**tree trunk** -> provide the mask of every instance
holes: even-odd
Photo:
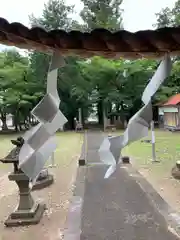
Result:
[[[103,125],[103,101],[101,100],[99,100],[98,104],[97,102],[97,107],[98,121],[100,125]]]
[[[19,132],[19,130],[17,120],[15,116],[14,118],[14,123],[15,131],[18,132]]]
[[[14,115],[14,121],[15,131],[18,132],[21,130],[19,116],[19,111],[17,110]]]
[[[8,130],[8,128],[6,118],[6,113],[1,113],[2,127],[3,132],[4,131]]]
[[[75,116],[73,115],[74,116],[70,115],[68,116],[66,116],[66,117],[68,121],[65,125],[65,128],[69,130],[74,130],[75,128],[75,121],[74,120]]]
[[[121,121],[123,129],[125,128],[125,124],[126,120],[124,109],[123,103],[121,103],[121,114],[120,118],[121,116]]]

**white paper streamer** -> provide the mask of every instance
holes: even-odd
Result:
[[[63,125],[68,121],[59,109],[60,99],[57,90],[57,84],[58,68],[64,64],[64,60],[60,54],[56,52],[54,52],[52,57],[52,61],[49,70],[47,80],[47,92],[43,99],[39,103],[32,111],[32,114],[40,123],[36,126],[32,128],[24,134],[23,138],[24,138],[25,142],[22,147],[19,154],[19,166],[22,170],[28,177],[34,183],[37,177],[44,166],[49,157],[52,155],[56,148],[56,142],[54,136],[55,132],[59,129],[63,127]]]
[[[166,55],[159,66],[148,85],[146,87],[143,93],[142,98],[144,105],[134,116],[130,119],[126,129],[123,135],[115,137],[105,138],[99,149],[99,153],[101,161],[110,166],[106,173],[104,178],[110,177],[112,173],[116,170],[116,167],[119,162],[122,149],[126,146],[132,142],[136,141],[147,136],[148,136],[148,131],[150,124],[152,120],[152,110],[151,99],[165,79],[169,76],[171,71],[172,65],[170,57]]]

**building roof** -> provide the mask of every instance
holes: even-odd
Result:
[[[153,58],[161,58],[165,53],[169,53],[172,55],[178,55],[180,52],[180,27],[172,28],[163,28],[155,30],[149,30],[139,31],[134,33],[122,30],[113,33],[105,29],[96,29],[89,33],[85,32],[75,31],[66,32],[62,30],[56,29],[48,32],[39,27],[32,28],[28,28],[20,23],[9,23],[6,19],[0,18],[0,43],[7,45],[19,47],[25,49],[34,49],[43,52],[59,51],[64,55],[66,55],[74,53],[80,56],[89,57],[96,55],[100,55],[109,58],[116,58],[123,57],[129,59],[135,59],[144,57]]]
[[[169,98],[169,100],[162,106],[173,106],[174,104],[174,106],[180,103],[180,94],[177,94],[173,96]]]
[[[153,107],[160,107],[167,101],[159,101],[161,102],[157,102],[153,104]]]

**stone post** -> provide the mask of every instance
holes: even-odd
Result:
[[[82,126],[82,111],[80,107],[78,110],[78,116],[79,114],[78,120],[79,118],[79,122]]]

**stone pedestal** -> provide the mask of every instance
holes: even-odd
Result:
[[[130,162],[130,158],[128,156],[124,156],[120,159],[122,159],[122,163],[127,164],[131,163]]]
[[[86,163],[85,159],[79,159],[78,163],[80,167],[81,166],[85,166],[86,164]]]
[[[5,220],[5,225],[8,227],[16,226],[29,225],[40,223],[39,222],[44,212],[46,207],[44,203],[36,202],[33,200],[29,186],[29,180],[27,176],[22,172],[15,172],[17,173],[12,173],[8,176],[10,181],[14,181],[17,183],[19,190],[19,197],[20,197],[18,206],[16,210],[12,213],[10,215],[6,221]]]
[[[78,164],[80,166],[85,166],[86,164],[87,150],[87,137],[86,132],[85,130],[84,135],[83,144],[82,145],[80,159],[79,157]]]
[[[177,165],[173,167],[171,173],[174,178],[180,180],[180,161],[177,161],[176,164]]]
[[[32,188],[33,192],[35,190],[39,190],[49,186],[54,182],[54,178],[52,174],[49,174],[48,169],[43,169],[40,173],[35,184],[34,184]]]
[[[53,153],[50,160],[51,160],[51,164],[47,167],[51,168],[55,168],[56,167],[55,160],[55,153],[53,151]]]

